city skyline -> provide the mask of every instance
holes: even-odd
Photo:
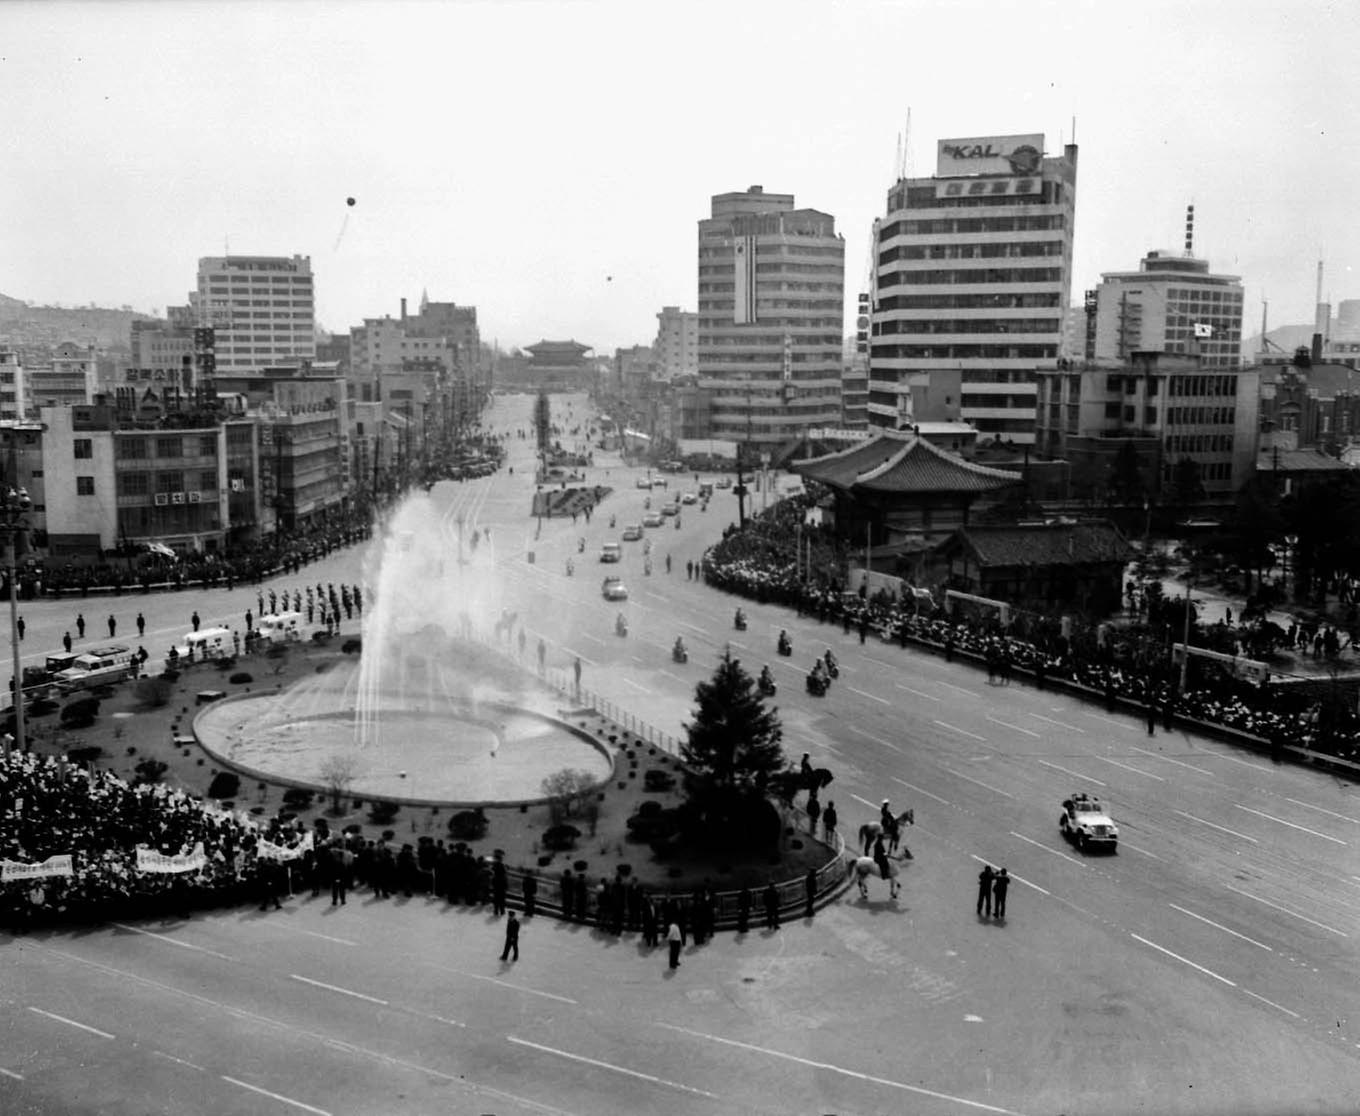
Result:
[[[1358,13],[1321,4],[1150,5],[1133,14],[1042,2],[1013,14],[987,5],[631,5],[587,3],[164,6],[133,3],[6,6],[0,93],[10,110],[0,208],[9,216],[0,292],[33,301],[155,309],[183,303],[200,257],[225,254],[311,256],[318,324],[339,333],[421,296],[478,306],[482,337],[506,347],[570,336],[603,352],[651,340],[662,305],[696,309],[695,232],[712,196],[758,184],[832,215],[846,242],[846,301],[866,287],[871,220],[883,215],[909,107],[908,175],[933,174],[937,140],[1042,131],[1049,154],[1075,138],[1082,156],[1073,268],[1072,304],[1106,272],[1133,270],[1148,250],[1180,248],[1185,205],[1196,204],[1196,254],[1245,281],[1244,335],[1259,330],[1263,294],[1274,325],[1312,320],[1317,259],[1327,260],[1323,299],[1360,298],[1360,233],[1347,220],[1347,173],[1360,169],[1360,127],[1345,115],[1360,80],[1344,59],[1360,35]]]

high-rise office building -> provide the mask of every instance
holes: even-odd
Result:
[[[711,216],[698,222],[698,384],[711,402],[711,437],[772,447],[798,437],[809,427],[834,425],[840,421],[844,279],[844,239],[835,233],[834,216],[811,209],[795,209],[794,195],[766,194],[759,185],[745,191],[712,196]]]
[[[1069,303],[1078,147],[1069,143],[1060,156],[1045,156],[1042,134],[941,140],[934,177],[899,179],[888,192],[886,216],[875,222],[868,407],[870,424],[894,428],[914,422],[913,388],[929,388],[933,372],[959,377],[961,399],[944,401],[986,436],[1031,445],[1034,440],[1036,371],[1054,367],[1064,351],[1064,322]]]
[[[292,364],[315,358],[315,297],[309,256],[284,257],[248,256],[207,257],[199,259],[197,289],[189,295],[199,325],[215,329],[216,370],[225,374],[257,371],[265,367]]]
[[[696,374],[698,367],[698,313],[683,311],[677,306],[666,306],[657,314],[658,332],[653,348],[657,378],[668,382],[679,376]]]
[[[1212,274],[1208,260],[1169,251],[1149,251],[1135,272],[1102,273],[1102,281],[1087,300],[1085,337],[1090,341],[1083,356],[1091,360],[1128,360],[1134,352],[1160,352],[1197,357],[1204,369],[1228,369],[1240,366],[1243,290],[1239,276]]]

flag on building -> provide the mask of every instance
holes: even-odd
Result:
[[[756,237],[752,235],[736,237],[734,245],[734,324],[750,324],[756,322]]]
[[[1213,337],[1213,328],[1211,324],[1195,322],[1193,326],[1194,336],[1197,339],[1208,339]]]

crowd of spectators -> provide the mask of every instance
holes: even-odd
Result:
[[[1004,629],[995,613],[944,614],[941,601],[928,595],[848,592],[833,574],[818,575],[818,571],[844,569],[836,563],[796,556],[795,530],[813,496],[789,498],[750,522],[744,530],[732,528],[702,559],[702,576],[709,585],[761,602],[781,604],[865,638],[871,632],[894,643],[928,645],[950,657],[961,656],[986,664],[993,674],[1023,670],[1039,685],[1058,680],[1083,686],[1114,709],[1128,702],[1171,723],[1179,716],[1255,736],[1276,748],[1289,744],[1360,762],[1360,722],[1351,703],[1322,701],[1315,692],[1248,681],[1219,666],[1194,659],[1184,691],[1179,685],[1180,669],[1166,653],[1171,642],[1180,642],[1180,629],[1155,634],[1145,626],[1067,624],[1066,633],[1058,617],[1020,612]],[[1212,645],[1216,626],[1192,625],[1191,645]],[[829,549],[825,533],[803,527],[803,538]]]
[[[103,919],[156,910],[182,913],[192,906],[235,902],[256,886],[265,865],[255,854],[262,838],[282,846],[297,845],[302,835],[296,827],[276,820],[264,827],[231,812],[212,810],[191,796],[159,784],[132,784],[106,771],[91,771],[63,760],[9,749],[0,758],[0,860],[32,864],[71,854],[73,874],[0,882],[0,923],[21,927],[33,922]],[[171,856],[186,854],[201,845],[206,860],[202,869],[189,873],[146,873],[137,869],[138,846]]]

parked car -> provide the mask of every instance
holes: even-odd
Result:
[[[693,505],[697,503],[697,496],[691,492],[686,492],[680,497],[680,502],[685,505]]]
[[[620,561],[622,556],[621,544],[617,542],[606,542],[602,547],[599,560],[603,563],[616,563]]]
[[[636,541],[642,539],[643,535],[642,527],[636,524],[626,525],[622,531],[622,541]]]
[[[721,489],[730,489],[733,484],[732,478],[725,476],[723,476],[718,478],[715,484],[716,488]]]
[[[628,590],[619,577],[605,577],[602,583],[602,594],[605,600],[613,601],[628,600]]]
[[[674,516],[679,515],[680,507],[677,501],[671,501],[662,506],[661,513],[664,516]]]
[[[643,526],[650,528],[662,527],[664,521],[662,515],[658,512],[650,512],[645,515],[643,522]]]
[[[650,490],[652,486],[652,483],[650,479],[645,477],[639,477],[636,482],[636,488],[646,490]]]

